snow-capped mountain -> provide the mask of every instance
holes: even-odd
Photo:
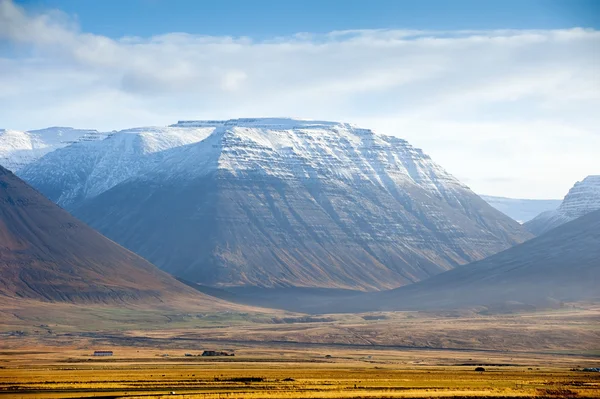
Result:
[[[209,128],[146,127],[124,130],[110,134],[106,139],[99,141],[80,141],[47,155],[38,161],[27,166],[17,172],[19,176],[37,188],[53,201],[68,209],[82,201],[100,194],[123,181],[149,170],[155,165],[159,165],[164,151],[176,147],[197,142],[207,137],[213,129]]]
[[[435,196],[452,198],[452,188],[465,186],[436,164],[420,150],[409,145],[405,140],[388,136],[376,136],[372,131],[355,127],[344,123],[273,118],[241,119],[223,121],[181,121],[171,127],[189,127],[211,129],[210,145],[186,148],[168,155],[165,161],[172,164],[174,169],[159,167],[156,172],[179,179],[208,174],[217,170],[227,171],[234,176],[243,176],[247,173],[289,179],[308,179],[315,176],[335,178],[345,180],[364,180],[383,187],[390,176],[395,182],[409,180]],[[217,161],[213,164],[197,162],[201,159]],[[219,155],[218,159],[214,159],[213,154]],[[205,152],[199,154],[198,149]]]
[[[556,210],[544,212],[525,224],[526,228],[535,235],[540,235],[560,225],[580,217],[593,211],[600,209],[600,175],[591,175],[581,181],[576,183],[569,191],[560,205]]]
[[[559,207],[562,201],[550,199],[546,200],[528,199],[519,199],[493,196],[481,195],[479,196],[492,206],[520,223],[524,223],[534,218],[543,212],[555,210]]]
[[[269,118],[221,121],[185,121],[151,132],[141,129],[119,132],[100,142],[75,144],[50,154],[23,170],[21,177],[112,239],[145,257],[165,270],[192,281],[215,285],[303,286],[371,289],[391,288],[423,279],[458,265],[488,256],[531,237],[520,225],[489,205],[419,150],[399,138],[376,135],[371,131],[343,123]],[[163,139],[160,146],[147,146],[148,137]]]
[[[0,129],[0,165],[15,172],[18,171],[28,164],[35,161],[48,153],[78,141],[91,141],[100,140],[106,137],[106,133],[102,133],[95,130],[79,129],[75,129],[67,127],[52,127],[44,129],[28,131],[28,132],[14,130]]]

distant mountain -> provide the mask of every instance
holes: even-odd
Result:
[[[52,200],[66,209],[70,209],[87,199],[92,198],[128,179],[144,173],[160,165],[166,150],[204,140],[213,130],[208,128],[146,127],[120,131],[110,134],[105,140],[95,141],[80,141],[54,152],[48,154],[38,161],[30,164],[18,171],[17,174]]]
[[[106,137],[106,133],[102,133],[95,130],[79,129],[75,129],[67,127],[53,127],[39,130],[34,130],[27,132],[21,131],[0,129],[0,165],[14,172],[18,171],[26,165],[37,160],[48,153],[78,141],[89,141],[100,140]]]
[[[545,200],[523,199],[519,199],[482,195],[479,196],[492,206],[510,217],[514,220],[520,223],[524,223],[534,218],[543,212],[555,210],[560,206],[562,200]]]
[[[20,175],[49,197],[114,240],[150,260],[164,270],[192,282],[218,286],[287,286],[362,289],[391,288],[421,280],[464,263],[483,258],[532,237],[520,225],[490,206],[420,151],[401,139],[384,136],[343,123],[281,119],[239,119],[226,121],[188,121],[154,131],[141,129],[119,132],[100,142],[80,143],[57,150],[23,169]],[[147,144],[161,139],[161,147]]]
[[[575,184],[570,190],[560,205],[557,210],[543,212],[535,218],[524,224],[525,228],[536,235],[540,235],[556,227],[593,211],[600,209],[600,175],[593,175],[587,177],[582,181]]]
[[[0,297],[37,299],[42,301],[119,303],[131,301],[164,301],[168,298],[181,297],[207,307],[225,307],[222,302],[197,293],[133,253],[112,242],[73,217],[26,184],[5,168],[0,167]]]
[[[456,268],[415,284],[388,291],[351,296],[340,300],[303,310],[321,312],[351,312],[381,310],[433,310],[487,306],[498,308],[523,305],[542,306],[563,301],[598,300],[600,296],[598,285],[600,278],[600,211],[595,211],[554,229],[545,234],[480,261]]]

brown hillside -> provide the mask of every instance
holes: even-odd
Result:
[[[0,166],[0,295],[16,298],[28,298],[46,301],[81,302],[100,302],[106,303],[143,300],[156,300],[163,301],[166,297],[185,296],[219,308],[226,307],[225,303],[195,292],[140,257],[109,240],[44,197],[9,171]]]

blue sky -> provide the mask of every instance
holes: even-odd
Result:
[[[108,0],[96,1],[74,0],[22,0],[16,2],[34,11],[56,8],[77,17],[83,31],[114,37],[127,36],[147,36],[172,32],[184,32],[192,34],[246,36],[261,38],[276,35],[289,35],[301,32],[324,33],[336,30],[361,29],[409,29],[432,30],[477,29],[555,29],[577,27],[599,28],[600,22],[600,1],[594,0],[425,0],[413,1],[391,0],[165,0]]]
[[[28,130],[58,125],[109,130],[152,125],[168,125],[178,120],[284,116],[348,122],[409,140],[478,193],[519,198],[561,198],[575,182],[590,174],[600,174],[598,151],[600,147],[600,0],[442,1],[294,1],[32,0],[22,1],[0,0],[0,128]]]

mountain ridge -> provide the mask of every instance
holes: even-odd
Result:
[[[330,300],[326,305],[305,307],[301,310],[311,312],[345,312],[411,310],[433,310],[479,308],[503,309],[556,306],[562,302],[597,301],[600,297],[597,283],[600,279],[600,209],[566,223],[540,236],[479,261],[453,269],[412,285],[382,292],[348,296],[341,301]]]
[[[23,169],[19,174],[54,201],[62,205],[109,237],[177,276],[195,282],[214,285],[297,286],[373,290],[395,287],[413,282],[496,252],[531,237],[517,223],[493,208],[435,163],[423,151],[396,137],[377,135],[370,130],[339,122],[303,121],[280,118],[248,118],[224,121],[183,121],[165,128],[157,128],[157,136],[172,135],[179,137],[155,152],[122,151],[117,159],[107,144],[119,137],[140,137],[148,127],[119,132],[100,142],[80,144],[57,150]],[[110,175],[97,166],[103,159],[118,178],[102,179]],[[183,140],[191,132],[196,132],[193,139]]]
[[[563,224],[576,219],[590,212],[600,209],[600,175],[590,175],[574,185],[566,195],[560,205],[556,210],[543,212],[530,221],[524,224],[525,228],[535,235],[541,235]]]
[[[15,172],[55,150],[80,141],[93,141],[103,139],[107,134],[96,130],[86,129],[76,129],[68,127],[52,127],[48,128],[28,131],[22,131],[7,129],[0,129],[0,165]]]

